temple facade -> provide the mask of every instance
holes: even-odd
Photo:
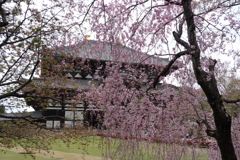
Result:
[[[148,79],[152,79],[156,73],[152,72],[152,68],[156,66],[160,68],[168,63],[168,59],[154,57],[119,44],[115,44],[107,42],[90,41],[85,41],[73,46],[69,46],[59,47],[53,50],[45,50],[41,62],[41,75],[39,78],[35,78],[23,91],[30,96],[26,100],[27,104],[33,107],[37,111],[41,111],[43,116],[43,117],[41,122],[48,128],[52,128],[73,127],[79,124],[89,126],[97,127],[99,124],[99,120],[95,117],[98,116],[91,111],[95,110],[98,114],[103,115],[105,111],[96,110],[96,106],[87,103],[86,101],[82,100],[75,101],[74,98],[78,93],[87,91],[91,84],[99,85],[101,82],[100,76],[104,78],[108,76],[108,72],[104,69],[112,63],[117,63],[122,64],[118,74],[126,74],[125,65],[131,65],[138,69],[144,69],[144,72],[148,74]],[[31,95],[36,95],[31,97]]]

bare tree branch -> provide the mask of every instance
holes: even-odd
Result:
[[[36,69],[37,69],[37,67],[40,62],[39,59],[34,66],[34,67],[29,78],[27,82],[26,82],[22,85],[13,91],[2,95],[0,95],[0,99],[7,98],[5,97],[15,96],[16,97],[20,95],[16,92],[18,92],[24,88],[26,86],[32,81],[32,78],[34,74]]]
[[[232,99],[222,98],[222,100],[226,103],[235,103],[240,102],[240,99]]]
[[[177,1],[165,0],[167,4],[172,4],[182,6],[182,3]]]
[[[188,51],[184,51],[177,53],[174,57],[168,64],[159,74],[158,77],[157,75],[153,83],[153,87],[154,89],[159,82],[160,77],[164,77],[165,76],[169,73],[169,71],[174,63],[175,63],[176,60],[182,56],[185,55],[189,54],[189,52]],[[149,87],[148,91],[150,89]]]

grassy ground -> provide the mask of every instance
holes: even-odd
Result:
[[[110,152],[123,150],[125,152],[119,152],[123,157],[121,158],[113,156],[114,159],[135,160],[133,159],[144,160],[148,160],[158,157],[154,154],[158,153],[153,149],[160,146],[163,148],[160,154],[164,153],[170,154],[174,151],[171,145],[167,145],[154,143],[147,146],[142,142],[139,142],[140,149],[136,146],[128,146],[125,140],[115,140],[109,144],[104,138],[98,137],[91,137],[89,136],[84,139],[78,140],[73,140],[71,144],[68,145],[60,140],[56,141],[56,143],[52,144],[52,151],[48,152],[41,151],[40,153],[36,152],[34,155],[36,156],[36,160],[54,160],[58,159],[65,160],[79,160],[83,159],[88,160],[101,160],[103,156],[106,151],[110,151]],[[33,158],[28,154],[22,154],[23,150],[19,149],[12,149],[10,150],[4,149],[4,152],[0,152],[0,160],[30,160]],[[203,160],[208,159],[207,156],[206,149],[197,148],[194,152],[199,155],[198,160]],[[186,156],[178,159],[186,160],[192,158],[191,154]],[[129,157],[134,150],[136,154],[132,157]],[[168,155],[164,154],[161,159],[165,158],[163,157]],[[183,146],[178,146],[181,147]],[[189,149],[191,148],[186,148]]]
[[[60,141],[59,141],[53,145],[53,150],[55,150],[65,152],[78,153],[101,157],[104,156],[104,153],[118,152],[119,151],[118,155],[122,155],[124,157],[120,158],[115,156],[111,157],[114,159],[135,160],[133,159],[142,160],[159,159],[160,156],[162,160],[163,159],[167,159],[164,157],[173,156],[170,154],[176,154],[176,159],[186,160],[190,160],[193,159],[192,153],[194,152],[194,155],[198,157],[197,159],[200,160],[204,160],[208,159],[207,154],[207,150],[204,148],[193,148],[185,146],[168,144],[154,143],[148,144],[140,141],[135,143],[136,144],[127,144],[128,141],[124,140],[116,139],[112,139],[111,143],[104,138],[102,137],[86,137],[86,139],[82,139],[80,143],[74,143],[67,147],[65,144]],[[183,148],[187,149],[190,153],[184,155],[182,149]],[[161,153],[158,152],[160,151],[155,149],[161,147]],[[176,151],[180,151],[177,155]],[[158,155],[161,154],[161,156]],[[74,142],[77,140],[73,141]],[[134,154],[132,153],[135,152]]]
[[[129,141],[123,140],[115,139],[106,147],[110,157],[113,159],[126,160],[163,160],[168,159],[189,160],[196,159],[200,160],[204,160],[208,159],[207,153],[207,149],[203,148],[196,148],[175,144],[153,143],[147,143],[143,141],[138,141],[132,140],[135,142],[129,143]],[[114,152],[115,153],[111,156],[112,155],[110,154]]]
[[[82,154],[86,154],[88,155],[101,157],[104,155],[102,150],[101,149],[102,146],[106,146],[105,142],[104,142],[103,138],[99,137],[91,136],[83,138],[79,139],[81,140],[77,140],[78,141],[76,144],[76,140],[73,140],[69,145],[67,145],[61,141],[60,140],[53,144],[52,146],[52,150],[54,150],[64,152],[73,153]]]
[[[1,151],[0,152],[0,159],[3,160],[33,160],[33,157],[31,155],[27,154],[18,153],[13,151],[3,150]],[[35,159],[38,160],[52,160],[52,158],[46,158],[38,156],[35,155]]]
[[[44,151],[34,153],[34,157],[32,157],[28,154],[22,154],[21,152],[23,151],[22,148],[17,148],[19,149],[13,148],[12,147],[11,151],[7,150],[4,151],[5,153],[0,152],[0,159],[3,160],[34,160],[32,159],[41,160],[78,160],[102,160],[102,157],[93,156],[74,153],[70,153],[57,151],[52,151],[48,152]]]

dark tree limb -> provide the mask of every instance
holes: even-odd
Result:
[[[13,97],[17,97],[21,95],[16,92],[19,92],[21,90],[31,82],[34,74],[36,70],[39,63],[40,63],[39,59],[34,66],[34,67],[30,76],[28,80],[23,84],[19,87],[13,91],[2,95],[0,95],[0,99],[1,99],[13,96]]]
[[[210,60],[209,71],[214,71],[215,66],[217,62],[215,59],[208,59]]]
[[[211,130],[207,129],[206,132],[208,136],[213,137],[215,138],[216,136],[216,130]]]
[[[13,84],[19,84],[20,82],[18,79],[17,81],[13,81],[4,83],[1,83],[0,86],[5,86]]]
[[[182,6],[182,3],[181,2],[169,0],[165,0],[166,3],[168,4],[172,4]]]
[[[184,47],[189,50],[190,48],[189,44],[180,38],[181,36],[182,35],[174,31],[173,34],[174,37],[176,41]]]
[[[178,53],[174,56],[174,57],[168,64],[158,75],[158,76],[155,77],[153,84],[153,88],[155,88],[158,83],[159,83],[160,77],[164,77],[164,76],[168,75],[169,72],[171,68],[177,59],[184,55],[186,55],[190,53],[187,51],[183,51]],[[149,87],[148,91],[150,89]]]
[[[222,98],[222,100],[226,103],[236,103],[240,102],[240,99],[232,99]]]
[[[3,4],[6,3],[6,0],[2,0],[4,1],[0,2],[0,13],[2,18],[2,22],[0,22],[0,27],[4,27],[8,25],[7,18],[6,20],[6,15],[8,15],[8,13],[6,13],[2,7]]]

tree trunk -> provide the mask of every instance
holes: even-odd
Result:
[[[192,60],[192,64],[194,71],[195,76],[198,83],[200,85],[204,92],[213,111],[214,118],[216,130],[211,133],[208,129],[207,132],[208,134],[216,138],[221,154],[223,160],[237,160],[237,158],[232,141],[231,132],[231,117],[226,111],[223,103],[217,86],[217,82],[213,73],[216,62],[217,61],[209,59],[211,62],[209,66],[209,72],[204,71],[200,61],[200,54],[201,52],[197,40],[195,30],[194,14],[191,5],[191,0],[182,0],[182,5],[184,10],[184,14],[187,25],[188,33],[188,39],[189,47],[186,43],[182,44],[187,50],[191,54]],[[180,44],[182,40],[179,40]]]
[[[215,134],[215,138],[217,141],[218,146],[220,150],[221,154],[223,160],[237,160],[237,159],[232,141],[231,132],[231,116],[227,114],[225,110],[224,110],[221,112],[219,112],[219,109],[224,108],[224,107],[221,101],[219,101],[217,105],[216,103],[216,106],[211,106],[213,110],[214,114],[214,118],[216,129]],[[217,106],[220,105],[222,106]],[[216,109],[213,109],[214,108]]]

